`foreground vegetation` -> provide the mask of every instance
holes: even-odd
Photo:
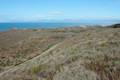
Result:
[[[48,29],[34,30],[21,30],[4,32],[0,33],[0,80],[120,80],[120,28],[106,27],[97,27],[85,28],[76,27],[72,28],[52,29],[46,30]]]

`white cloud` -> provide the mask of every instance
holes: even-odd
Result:
[[[63,12],[59,11],[53,11],[48,14],[54,16],[52,15],[56,16],[60,16],[63,15]]]
[[[63,13],[59,11],[52,11],[50,12],[49,12],[45,14],[37,14],[27,18],[27,20],[37,21],[44,20],[49,20],[56,19],[63,15]]]
[[[51,11],[49,12],[37,14],[25,15],[15,16],[17,15],[6,15],[8,16],[4,15],[1,19],[0,17],[0,22],[7,22],[5,21],[10,22],[19,21],[17,22],[21,21],[25,22],[30,21],[46,21],[53,20],[61,18],[62,15],[63,17],[63,12],[59,11]],[[0,16],[1,16],[1,15],[0,14]]]

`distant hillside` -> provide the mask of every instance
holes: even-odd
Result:
[[[116,24],[109,27],[116,28],[120,28],[120,24]]]

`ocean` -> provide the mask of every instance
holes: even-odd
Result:
[[[95,25],[102,25],[100,24],[104,25],[105,24],[106,25],[112,23],[116,23],[114,22],[105,22],[105,20],[103,24],[103,21],[101,24],[99,20],[98,22],[94,21],[85,23],[87,21],[82,21],[84,22],[41,22],[35,23],[31,22],[17,23],[0,23],[0,31],[7,31],[13,29],[34,29],[45,28],[49,29],[50,28],[60,28],[65,27],[69,27],[73,26],[71,27],[75,26],[88,25],[92,25],[90,24]]]
[[[46,29],[53,28],[59,28],[66,27],[75,26],[79,26],[82,24],[80,23],[54,23],[50,22],[52,23],[45,22],[41,22],[39,23],[0,23],[0,31],[5,31],[13,29],[33,29],[46,28]]]

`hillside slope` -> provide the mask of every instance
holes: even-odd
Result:
[[[37,32],[37,36],[35,36],[36,33],[28,39],[24,39],[24,46],[22,50],[20,51],[22,51],[27,48],[28,48],[28,54],[21,57],[20,59],[24,57],[25,61],[21,61],[18,65],[13,65],[8,69],[1,71],[0,76],[0,80],[120,80],[120,29],[110,28],[77,28],[75,29],[69,29],[47,30],[39,34],[38,35],[39,31]],[[46,45],[50,44],[50,46],[46,48],[45,46],[41,47],[39,46],[44,44],[42,43],[47,43],[43,45],[48,46]],[[30,51],[29,50],[30,49],[34,49],[36,48],[40,48],[32,52]],[[34,43],[35,42],[37,43],[31,47],[27,47]],[[18,44],[23,46],[23,41]],[[46,42],[41,42],[41,36],[44,41]],[[11,49],[16,51],[16,48]],[[41,51],[42,47],[43,48],[45,49]],[[32,57],[29,56],[31,53]],[[44,33],[44,35],[40,35]],[[27,52],[23,53],[23,54],[27,53]],[[7,66],[9,65],[5,65],[3,66]]]

